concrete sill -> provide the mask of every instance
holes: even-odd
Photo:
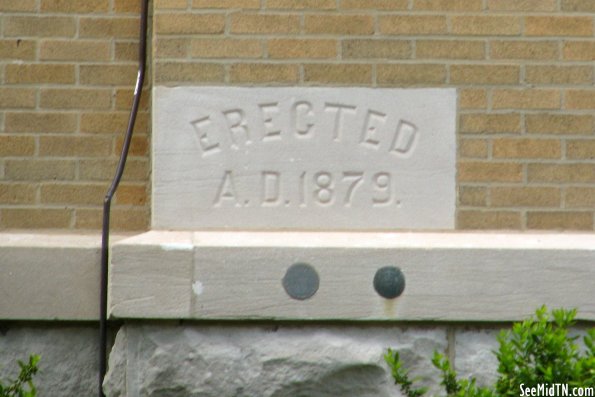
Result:
[[[101,235],[97,233],[74,234],[55,232],[1,232],[0,237],[0,320],[41,320],[98,321]],[[112,242],[118,241],[126,236],[112,235]]]
[[[417,321],[513,321],[531,315],[538,306],[578,308],[580,320],[595,321],[595,234],[465,233],[461,232],[433,233],[183,232],[152,231],[114,243],[110,274],[109,309],[111,317],[142,319],[235,319]],[[307,262],[315,268],[320,278],[320,287],[312,299],[296,300],[289,297],[282,286],[282,280],[288,267],[297,262]],[[400,297],[388,300],[378,296],[373,287],[373,278],[378,267],[399,266],[405,276],[406,288]]]

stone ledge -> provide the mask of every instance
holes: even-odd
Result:
[[[551,307],[578,307],[580,320],[595,321],[595,302],[592,282],[595,277],[595,234],[465,233],[417,233],[179,232],[151,231],[114,244],[111,264],[109,308],[111,317],[125,318],[204,319],[272,319],[301,320],[514,321],[530,316],[539,305],[546,304]],[[292,299],[286,294],[281,282],[288,267],[297,262],[308,262],[320,275],[320,289],[311,299],[301,301]],[[398,266],[406,277],[406,287],[402,296],[392,300],[383,299],[375,292],[372,283],[376,269],[388,265]]]
[[[2,232],[0,238],[0,320],[56,320],[79,321],[97,320],[99,315],[99,292],[101,236],[97,234],[64,234],[53,232],[28,233],[24,232]],[[112,236],[112,241],[116,241],[124,236]]]

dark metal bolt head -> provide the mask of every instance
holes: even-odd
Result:
[[[379,295],[387,299],[393,299],[401,295],[405,287],[405,278],[399,267],[389,266],[378,269],[374,278],[373,284],[376,291]]]
[[[305,300],[310,298],[318,292],[319,284],[319,277],[315,269],[310,265],[306,263],[295,263],[289,267],[282,281],[282,284],[287,294],[292,298],[298,300]]]

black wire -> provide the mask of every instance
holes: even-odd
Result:
[[[144,81],[146,66],[148,15],[148,4],[149,0],[141,0],[141,6],[140,31],[139,46],[139,65],[132,107],[129,118],[126,134],[119,161],[114,177],[104,199],[103,216],[101,258],[100,305],[99,368],[99,397],[105,397],[102,386],[107,367],[107,298],[108,276],[109,246],[110,217],[111,203],[113,197],[118,187],[124,171],[140,102]]]

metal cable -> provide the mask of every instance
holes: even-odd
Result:
[[[109,248],[110,217],[111,203],[113,197],[118,187],[124,171],[133,133],[140,102],[145,75],[147,47],[148,11],[148,4],[149,0],[141,0],[141,6],[138,71],[132,107],[130,114],[126,133],[118,165],[113,179],[104,199],[103,216],[101,258],[100,305],[99,365],[99,397],[105,397],[102,386],[107,367],[107,298],[108,276]]]

